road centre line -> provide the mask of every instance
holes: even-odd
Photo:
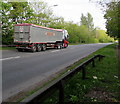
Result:
[[[17,57],[12,57],[0,59],[0,61],[7,60],[20,58],[20,56],[15,56]]]

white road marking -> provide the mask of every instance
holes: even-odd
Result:
[[[57,52],[61,50],[53,50],[55,51],[50,51],[53,52]]]
[[[15,56],[17,57],[12,57],[0,59],[0,61],[7,60],[20,58],[20,56]]]

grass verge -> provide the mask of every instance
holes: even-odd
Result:
[[[120,95],[119,91],[120,87],[120,81],[118,73],[118,59],[117,59],[115,46],[114,44],[105,47],[101,49],[100,49],[92,54],[76,63],[72,66],[67,69],[70,70],[78,65],[84,61],[97,54],[100,54],[106,56],[101,62],[97,62],[97,59],[96,62],[96,67],[92,68],[91,65],[88,65],[87,70],[87,78],[86,80],[82,80],[81,77],[82,77],[81,72],[79,72],[70,79],[71,80],[66,81],[64,88],[65,94],[65,102],[70,103],[87,102],[120,102]],[[57,96],[59,95],[57,91],[54,95],[53,93],[52,96],[46,100],[45,99],[45,103],[47,102],[53,104],[57,103]]]
[[[0,47],[0,50],[11,50],[15,49],[15,47]]]

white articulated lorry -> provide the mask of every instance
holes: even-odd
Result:
[[[45,27],[32,24],[24,23],[20,24],[15,24],[14,27],[14,42],[16,46],[16,49],[19,51],[27,50],[31,50],[33,52],[38,51],[38,52],[42,50],[45,51],[47,47],[60,48],[66,48],[68,46],[68,42],[67,40],[69,35],[68,34],[67,30],[61,29],[57,29],[49,28]]]

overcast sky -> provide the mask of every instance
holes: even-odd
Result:
[[[49,6],[51,6],[52,9],[54,14],[57,16],[62,16],[65,20],[66,21],[73,21],[74,23],[78,23],[80,20],[81,14],[82,12],[85,16],[88,12],[92,15],[95,27],[100,27],[100,28],[105,30],[105,20],[103,16],[104,15],[102,11],[100,10],[100,6],[95,3],[89,2],[89,0],[45,0],[43,1],[47,2]],[[57,4],[59,6],[53,7],[53,5],[55,5]]]

